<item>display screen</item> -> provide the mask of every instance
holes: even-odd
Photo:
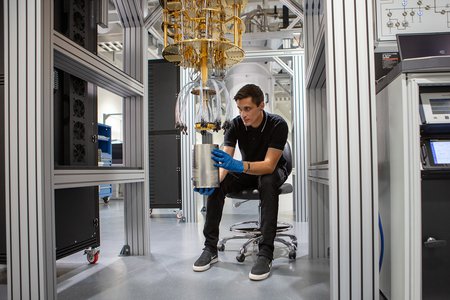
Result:
[[[450,55],[450,35],[448,32],[442,33],[433,33],[415,34],[411,34],[397,35],[398,43],[399,48],[402,60],[406,59],[434,56],[445,56]]]
[[[434,114],[450,114],[450,100],[449,98],[445,99],[446,98],[442,98],[438,99],[430,99],[430,103],[433,115]]]
[[[438,141],[430,141],[430,144],[433,157],[435,165],[436,164],[450,164],[450,140],[442,140]]]

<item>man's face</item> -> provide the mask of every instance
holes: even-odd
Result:
[[[258,107],[254,102],[253,104],[252,99],[251,97],[247,97],[236,101],[237,106],[239,110],[240,116],[246,126],[248,126],[257,127],[261,121],[263,116],[262,111],[264,108],[264,102],[262,102]]]

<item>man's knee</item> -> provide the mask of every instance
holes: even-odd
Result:
[[[268,174],[260,176],[259,181],[258,188],[261,189],[274,189],[278,188],[277,183],[278,185],[279,180],[278,176],[274,173],[272,174]]]

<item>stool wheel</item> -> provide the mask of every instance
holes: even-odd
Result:
[[[289,259],[294,260],[296,259],[296,252],[297,251],[293,250],[289,252]]]
[[[217,249],[219,249],[217,250],[223,252],[225,250],[225,246],[226,245],[223,244],[219,245]]]
[[[242,254],[238,254],[236,257],[236,259],[237,261],[242,263],[243,262],[245,261],[245,256],[242,252]]]

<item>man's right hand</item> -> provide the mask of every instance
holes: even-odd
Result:
[[[200,194],[204,196],[209,196],[213,194],[215,190],[215,188],[194,188],[194,191],[199,193]]]

